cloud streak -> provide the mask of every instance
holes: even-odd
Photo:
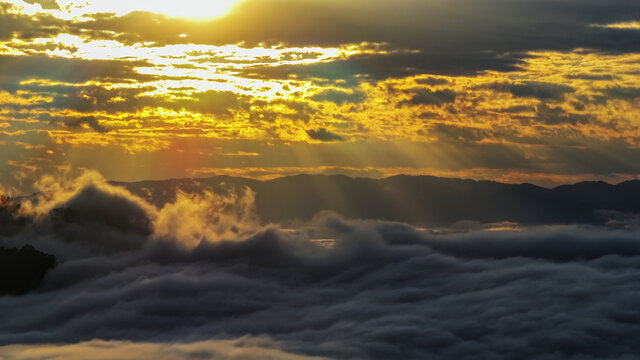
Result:
[[[289,354],[279,349],[275,343],[266,338],[241,338],[237,340],[229,340],[207,341],[181,344],[169,343],[138,343],[119,341],[91,341],[77,344],[65,345],[13,346],[6,347],[0,350],[0,355],[15,360],[39,359],[62,360],[76,360],[85,359],[88,353],[95,358],[103,360],[134,360],[146,358],[151,358],[161,360],[193,360],[206,358],[211,360],[224,359],[238,359],[247,360],[251,359],[282,360],[309,360],[321,358]]]

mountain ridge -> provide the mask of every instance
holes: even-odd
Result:
[[[527,225],[550,224],[603,224],[610,221],[613,214],[640,214],[640,180],[631,180],[612,185],[602,181],[586,181],[549,188],[527,183],[511,184],[487,180],[464,179],[417,175],[397,175],[381,179],[367,178],[355,178],[344,175],[323,175],[301,174],[262,181],[248,178],[222,175],[205,178],[188,178],[131,182],[110,182],[122,187],[160,207],[173,201],[177,192],[200,193],[207,191],[224,194],[240,191],[245,186],[251,188],[256,194],[256,209],[262,221],[283,223],[308,220],[321,211],[333,211],[347,217],[399,221],[418,225],[437,226],[449,226],[461,221],[485,223],[509,221]]]

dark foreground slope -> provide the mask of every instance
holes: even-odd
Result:
[[[382,179],[352,178],[344,176],[299,175],[262,182],[243,178],[221,176],[204,179],[186,179],[129,183],[116,183],[160,206],[174,200],[177,190],[189,193],[197,193],[205,190],[224,193],[247,186],[256,193],[256,208],[261,219],[266,222],[288,222],[296,220],[307,220],[320,211],[326,210],[334,211],[351,218],[376,219],[408,222],[414,224],[432,226],[448,226],[466,220],[486,223],[508,221],[531,225],[540,224],[567,224],[572,223],[601,224],[624,213],[640,213],[640,180],[629,181],[614,185],[601,182],[584,182],[549,189],[529,184],[506,184],[488,181],[479,181],[421,176],[398,176]]]
[[[54,267],[56,263],[56,257],[52,255],[43,253],[35,249],[33,246],[26,245],[21,248],[5,248],[0,246],[0,295],[17,295],[25,293],[33,289],[39,285],[43,279],[47,271]]]
[[[47,271],[54,267],[56,263],[56,257],[39,251],[30,245],[25,245],[19,248],[7,247],[2,246],[6,236],[11,236],[25,227],[28,221],[27,219],[18,215],[20,204],[9,198],[0,195],[0,296],[5,295],[16,295],[25,293],[33,289],[39,285]]]

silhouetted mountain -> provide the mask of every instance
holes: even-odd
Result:
[[[19,249],[0,247],[0,295],[17,295],[25,293],[39,285],[47,271],[56,265],[56,257],[36,250],[33,246],[26,245]]]
[[[640,181],[629,181],[614,185],[601,182],[584,182],[549,189],[529,184],[507,184],[489,181],[480,181],[422,176],[396,176],[383,179],[353,178],[340,175],[299,175],[264,181],[224,176],[201,179],[184,179],[127,183],[116,183],[159,206],[174,200],[176,192],[197,193],[208,191],[223,193],[240,190],[244,185],[256,192],[256,210],[263,221],[285,223],[297,220],[308,220],[315,214],[324,210],[334,211],[347,217],[401,221],[428,226],[448,226],[460,221],[467,220],[485,223],[509,221],[528,225],[580,223],[589,224],[602,223],[607,220],[602,214],[629,213],[640,213]]]

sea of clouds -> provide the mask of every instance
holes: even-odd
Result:
[[[311,359],[524,359],[634,359],[640,354],[640,231],[633,227],[550,226],[546,227],[466,230],[456,229],[421,229],[402,223],[346,219],[331,213],[320,213],[311,221],[294,228],[262,223],[255,215],[252,190],[230,196],[177,194],[176,201],[159,209],[123,189],[111,185],[96,173],[90,173],[66,181],[50,178],[41,181],[41,195],[23,201],[18,222],[1,233],[0,246],[17,247],[30,243],[39,250],[56,255],[59,264],[47,274],[39,289],[22,296],[0,296],[0,359]]]

